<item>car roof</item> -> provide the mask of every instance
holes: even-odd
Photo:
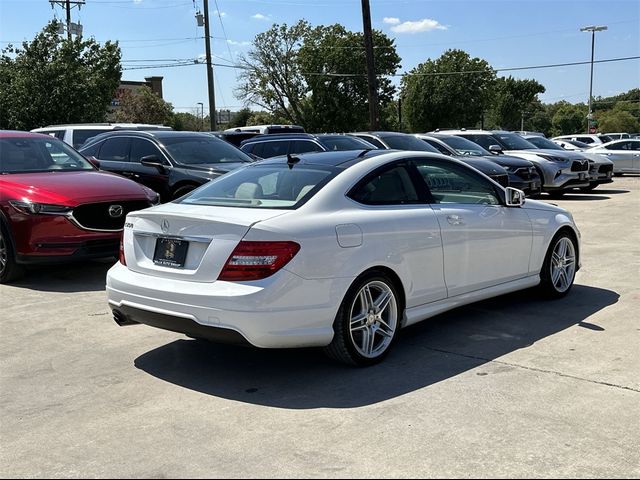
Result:
[[[14,130],[0,130],[0,138],[47,138],[49,139],[56,138],[49,135],[39,133],[35,132],[30,132]]]
[[[132,128],[145,127],[161,129],[171,129],[168,126],[156,124],[134,123],[83,123],[81,124],[63,124],[49,125],[32,130],[33,131],[37,131],[47,129],[74,128],[72,129],[95,129],[99,127],[111,128],[115,129],[120,128]]]
[[[291,155],[291,157],[299,159],[299,164],[304,165],[313,165],[340,166],[345,168],[355,163],[380,155],[389,153],[391,150],[374,149],[369,150],[330,151],[326,152],[313,152]],[[262,164],[279,164],[288,162],[289,156],[276,156],[255,163]]]
[[[263,141],[290,140],[308,139],[312,140],[317,138],[317,136],[312,134],[304,133],[286,133],[282,134],[259,134],[245,140],[241,142],[241,146],[250,143],[257,143]]]
[[[362,132],[355,132],[351,134],[354,135],[371,135],[371,136],[383,138],[393,136],[413,136],[412,134],[402,133],[404,132],[384,131],[364,131]]]

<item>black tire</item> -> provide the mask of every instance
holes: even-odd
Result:
[[[543,295],[549,298],[561,298],[568,294],[573,285],[579,259],[579,254],[575,237],[567,231],[561,231],[555,236],[551,242],[545,258],[540,276],[541,278],[540,289]],[[554,252],[561,242],[569,240],[572,247],[573,260],[573,268],[566,281],[569,285],[559,285],[560,278],[554,282],[553,275],[553,269],[558,268],[557,265],[552,265]]]
[[[324,350],[325,354],[336,361],[349,365],[363,367],[373,365],[383,360],[397,340],[403,308],[401,299],[393,282],[381,272],[371,271],[360,276],[351,286],[347,292],[341,304],[333,324],[334,334],[333,340]],[[370,316],[364,313],[365,305],[361,303],[360,291],[364,291],[365,286],[369,286],[369,290],[380,291],[380,295],[375,299],[382,300],[382,292],[390,292],[390,299],[379,313],[381,324],[373,318],[374,314],[370,312]],[[353,331],[351,327],[353,310],[359,307],[362,315],[372,318],[363,318],[360,331]],[[365,337],[364,331],[369,332],[365,335],[371,339],[371,354],[367,356],[360,352],[367,347],[356,345],[357,340],[364,341]],[[370,292],[369,298],[373,300],[373,296]],[[378,348],[374,348],[377,342]]]
[[[615,172],[614,171],[613,176],[617,177],[621,177],[623,174],[619,172]]]
[[[555,199],[559,199],[563,197],[566,192],[564,191],[553,191],[548,193],[551,198]]]
[[[8,230],[2,222],[0,222],[0,284],[8,283],[21,277],[24,273],[24,268],[16,263],[15,257],[15,253],[13,249],[13,244]]]
[[[172,196],[172,200],[178,199],[179,198],[185,195],[193,190],[199,186],[195,185],[186,185],[188,186],[183,186],[174,191]]]
[[[591,184],[588,186],[579,188],[580,191],[583,192],[590,192],[597,188],[598,184]]]

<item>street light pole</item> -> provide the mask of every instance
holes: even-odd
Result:
[[[204,131],[204,106],[203,102],[197,102],[198,106],[199,104],[201,108],[201,131]]]
[[[587,128],[587,133],[590,133],[591,122],[592,118],[592,97],[593,75],[594,54],[595,46],[595,32],[607,30],[609,28],[606,26],[588,26],[580,29],[580,31],[585,32],[592,32],[591,53],[590,80],[590,87],[588,103]]]

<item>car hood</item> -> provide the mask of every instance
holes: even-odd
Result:
[[[529,167],[533,165],[530,161],[517,157],[509,155],[491,155],[489,156],[482,156],[476,158],[482,158],[488,160],[504,167],[520,168],[525,167]]]
[[[45,203],[68,206],[75,206],[85,203],[115,200],[150,200],[151,191],[133,181],[114,174],[95,171],[71,172],[58,172],[52,172],[9,174],[0,176],[0,190],[10,198],[23,199],[38,203]]]
[[[528,149],[526,150],[519,150],[514,152],[526,152],[535,154],[551,156],[561,158],[567,160],[583,160],[585,159],[584,155],[580,152],[550,149]]]
[[[505,169],[496,163],[492,161],[479,157],[465,156],[456,156],[455,158],[468,165],[472,166],[486,175],[495,175],[506,174]]]

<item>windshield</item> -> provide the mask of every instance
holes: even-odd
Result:
[[[291,169],[287,163],[257,163],[217,178],[201,187],[182,199],[179,203],[200,205],[254,208],[295,209],[310,198],[343,169],[321,165],[296,165]]]
[[[54,138],[26,137],[0,138],[0,173],[4,174],[13,173],[22,173],[56,171],[67,171],[94,170],[94,168],[87,160],[65,143]]]
[[[384,142],[388,145],[390,149],[417,151],[424,151],[434,153],[440,153],[439,151],[422,140],[410,135],[391,135],[381,137]]]
[[[319,137],[320,142],[330,151],[360,150],[363,149],[377,149],[375,146],[359,138],[345,135],[337,135],[335,136],[329,136]]]
[[[530,143],[538,148],[543,149],[564,150],[562,147],[552,141],[542,137],[532,137],[525,139]]]
[[[461,137],[453,136],[448,137],[437,137],[442,141],[462,155],[480,156],[484,156],[491,155],[491,153],[477,144],[465,138]]]
[[[534,145],[521,137],[518,134],[501,132],[493,132],[493,136],[501,141],[505,146],[505,150],[520,150],[537,149]]]
[[[223,140],[210,136],[199,136],[170,137],[164,138],[161,141],[173,159],[179,164],[188,165],[251,162],[251,158],[241,151]]]

